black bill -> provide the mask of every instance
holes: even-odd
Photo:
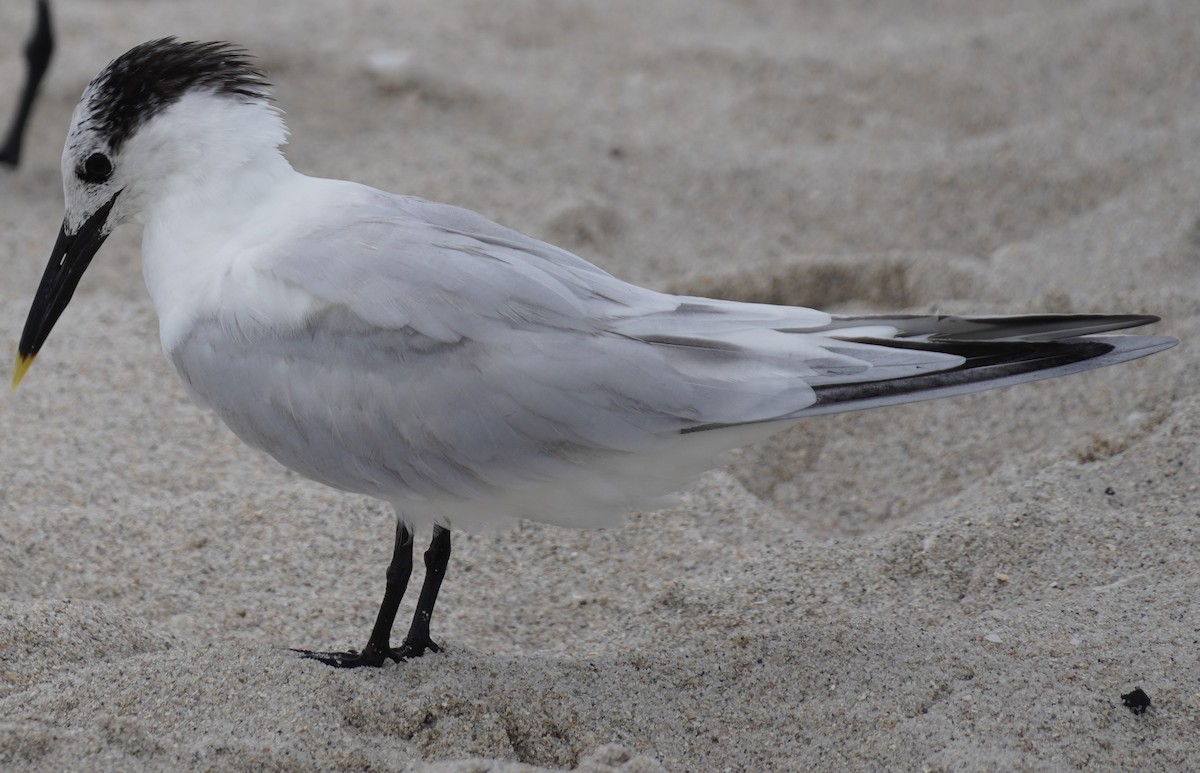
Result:
[[[68,234],[65,219],[32,304],[18,347],[17,370],[14,379],[14,387],[30,364],[68,304],[81,278],[110,231],[105,227],[110,212],[120,192],[117,192],[101,207],[73,234]]]

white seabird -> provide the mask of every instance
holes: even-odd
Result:
[[[143,274],[158,316],[163,351],[194,400],[214,411],[242,440],[316,481],[390,502],[398,513],[395,550],[378,619],[363,652],[305,654],[338,666],[378,665],[436,650],[428,626],[450,553],[450,528],[488,528],[523,518],[586,529],[614,525],[627,508],[650,506],[720,460],[723,452],[787,428],[803,417],[953,395],[1071,373],[1144,356],[1176,344],[1171,337],[1104,334],[1158,320],[1143,314],[834,317],[817,310],[670,295],[625,283],[576,256],[459,208],[295,172],[281,153],[287,130],[268,98],[268,84],[243,51],[228,44],[181,42],[169,37],[139,45],[110,63],[86,88],[73,117],[62,160],[66,214],[20,341],[13,386],[23,377],[107,235],[124,222],[143,226]],[[411,628],[400,646],[392,647],[389,635],[411,571],[413,530],[432,526],[434,537],[425,558],[428,571]]]

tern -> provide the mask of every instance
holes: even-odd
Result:
[[[1176,344],[1172,337],[1107,333],[1159,320],[1139,314],[989,316],[893,315],[839,317],[811,309],[666,294],[626,283],[572,254],[457,207],[297,173],[281,152],[287,133],[264,76],[245,50],[230,44],[161,39],[142,44],[115,59],[88,84],[74,113],[62,159],[66,213],[19,342],[13,386],[24,376],[106,237],[121,223],[141,225],[143,275],[159,320],[162,351],[194,401],[214,411],[243,441],[312,480],[389,502],[397,513],[394,551],[377,620],[362,652],[296,651],[336,667],[377,666],[439,650],[429,625],[451,551],[451,529],[487,529],[526,519],[578,528],[613,527],[627,509],[652,507],[722,459],[725,452],[795,425],[803,417],[943,397],[1072,373],[1142,357]],[[392,627],[412,569],[414,531],[431,527],[434,537],[424,557],[427,570],[410,629],[398,647],[392,645]]]

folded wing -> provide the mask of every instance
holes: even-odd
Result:
[[[296,327],[257,335],[214,320],[201,320],[170,356],[187,386],[243,438],[299,472],[334,486],[390,500],[410,519],[481,528],[523,517],[575,526],[608,526],[627,507],[644,506],[719,462],[723,452],[780,430],[803,416],[939,397],[1068,373],[1150,354],[1175,343],[1164,337],[1095,335],[1155,321],[1152,317],[1121,315],[986,317],[903,316],[835,318],[815,310],[667,295],[624,283],[573,255],[456,208],[374,193],[339,224],[313,232],[301,254],[271,256],[258,267],[265,279],[309,295],[313,311]]]

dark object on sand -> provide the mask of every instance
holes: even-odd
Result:
[[[1135,688],[1134,690],[1121,696],[1123,703],[1127,707],[1136,715],[1141,715],[1145,713],[1147,709],[1151,704],[1151,700],[1147,694],[1140,688]]]

